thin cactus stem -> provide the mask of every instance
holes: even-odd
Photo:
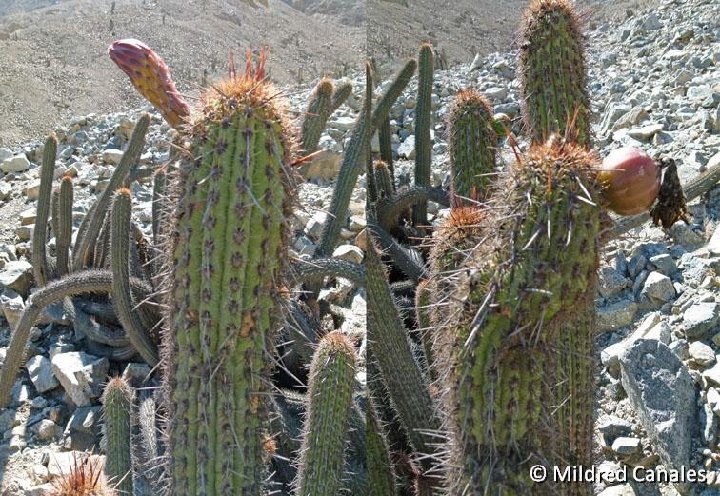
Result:
[[[380,224],[384,229],[389,230],[397,225],[397,220],[401,213],[411,207],[430,201],[434,201],[444,207],[448,207],[450,200],[447,191],[439,187],[419,186],[415,186],[384,200],[380,201],[378,208],[378,219]]]
[[[330,77],[323,77],[312,91],[308,101],[308,106],[302,124],[301,134],[302,144],[302,150],[304,154],[309,154],[317,150],[319,141],[323,131],[332,112],[331,107],[332,101],[333,85]]]
[[[153,367],[160,361],[157,347],[151,340],[135,308],[129,284],[130,274],[129,262],[130,244],[131,195],[129,189],[121,188],[116,191],[112,208],[111,237],[111,263],[113,275],[113,284],[112,301],[119,319],[132,345],[149,365]]]
[[[32,258],[33,274],[36,286],[44,286],[51,277],[49,273],[46,248],[47,242],[47,232],[51,206],[52,186],[57,147],[57,139],[53,133],[45,141],[43,153],[43,159],[40,172],[40,186],[38,195],[36,217],[32,239]]]
[[[394,169],[392,148],[390,119],[388,115],[382,122],[378,129],[378,133],[380,149],[380,159],[386,164],[390,174],[391,182],[394,192]]]
[[[407,277],[413,280],[418,281],[424,277],[425,271],[422,260],[418,257],[414,257],[412,252],[407,248],[398,243],[388,232],[378,225],[374,220],[367,224],[369,229],[376,238],[380,248],[392,258],[394,265],[400,269]]]
[[[69,176],[65,176],[61,181],[58,199],[56,235],[57,275],[60,279],[69,272],[69,262],[72,228],[72,217],[73,187],[72,180]]]
[[[135,395],[129,384],[123,378],[115,377],[109,381],[104,390],[101,401],[103,408],[103,444],[107,455],[104,470],[110,482],[120,494],[133,495],[133,476],[131,468],[131,414]]]
[[[431,171],[431,154],[432,150],[431,135],[432,117],[431,98],[433,83],[433,51],[431,45],[423,44],[420,49],[418,59],[418,90],[415,119],[415,175],[414,180],[416,186],[430,187]],[[428,226],[427,209],[427,201],[422,201],[414,205],[412,220],[415,227]]]
[[[124,182],[130,171],[141,155],[145,142],[145,138],[150,122],[150,117],[149,113],[143,113],[134,127],[128,146],[119,163],[116,167],[106,187],[95,204],[95,208],[88,212],[81,224],[78,233],[73,254],[72,266],[75,271],[81,269],[86,265],[105,219],[113,194]]]
[[[307,261],[300,261],[292,264],[290,271],[299,281],[307,281],[312,279],[328,277],[341,277],[350,280],[359,287],[364,287],[366,275],[364,265],[337,259],[314,259]]]
[[[330,104],[330,114],[337,110],[349,97],[352,93],[353,86],[351,82],[346,80],[335,84],[335,86],[333,90],[332,97]]]

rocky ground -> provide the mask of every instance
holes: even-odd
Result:
[[[667,231],[646,224],[609,243],[603,254],[598,299],[598,415],[595,440],[596,468],[606,475],[628,466],[630,480],[633,467],[707,471],[708,483],[611,483],[606,478],[596,484],[596,492],[604,496],[720,494],[720,290],[720,187],[690,203],[690,225],[680,223]],[[622,145],[638,146],[652,155],[665,153],[676,160],[682,180],[687,180],[720,163],[720,30],[716,0],[660,0],[648,8],[599,17],[588,28],[588,58],[597,148],[602,155]],[[98,424],[97,387],[115,365],[84,351],[77,336],[68,337],[60,315],[54,324],[37,327],[27,367],[22,372],[12,407],[0,414],[2,485],[5,494],[44,494],[45,483],[72,460],[71,452],[97,444]],[[34,216],[40,143],[36,141],[0,150],[0,197],[3,215],[11,211],[14,221],[0,225],[0,259],[5,265],[0,274],[0,304],[8,322],[15,320],[29,291],[28,238]],[[433,182],[447,185],[448,164],[445,119],[453,95],[462,87],[477,86],[492,101],[495,111],[513,118],[513,131],[521,137],[515,52],[503,50],[435,74],[434,109]],[[57,133],[61,139],[58,167],[76,174],[77,219],[104,184],[126,140],[130,124],[139,114],[131,112],[80,117]],[[311,253],[324,222],[340,154],[357,113],[362,82],[359,72],[353,72],[356,95],[334,115],[320,144],[327,149],[323,163],[310,164],[300,194],[302,207],[295,212],[293,249],[298,257]],[[410,184],[412,176],[415,81],[391,110],[399,183]],[[352,200],[350,221],[342,236],[346,244],[337,255],[358,261],[364,254],[364,178],[360,179]],[[357,323],[353,315],[364,315],[364,294],[339,284],[326,293],[349,327]],[[167,126],[155,119],[143,160],[146,165],[159,164],[167,158]],[[135,189],[135,220],[148,229],[150,201],[148,184]],[[76,397],[67,378],[75,373],[74,366],[88,371],[87,397]],[[288,88],[291,109],[303,109],[308,86]],[[6,325],[0,335],[0,346],[6,346],[9,329]],[[430,206],[438,221],[446,211]],[[512,154],[507,146],[502,151],[507,164]]]

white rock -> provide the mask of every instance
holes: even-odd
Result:
[[[56,388],[59,384],[53,373],[50,360],[42,355],[35,355],[27,361],[26,366],[32,382],[38,392],[42,393]]]
[[[4,173],[17,172],[21,172],[29,169],[31,165],[30,161],[27,158],[24,154],[19,154],[5,160],[0,164],[0,168]]]
[[[415,135],[409,135],[402,144],[398,147],[398,155],[409,160],[413,160],[415,157]]]
[[[123,155],[123,151],[118,149],[107,149],[103,151],[102,156],[103,161],[110,164],[117,165],[121,160]]]
[[[53,372],[71,400],[77,406],[91,405],[91,399],[100,396],[100,384],[106,382],[109,365],[107,357],[99,358],[83,352],[67,352],[54,355],[51,360]]]
[[[336,248],[333,252],[332,257],[335,258],[359,264],[361,263],[364,257],[363,251],[359,248],[355,246],[351,245],[341,245]]]
[[[695,341],[690,343],[689,347],[690,361],[700,366],[705,367],[709,366],[715,363],[716,359],[715,354],[711,347],[699,341]]]

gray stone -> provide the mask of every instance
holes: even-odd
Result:
[[[667,254],[660,254],[651,257],[650,261],[657,269],[661,273],[667,276],[671,276],[673,274],[677,271],[677,267],[671,255]]]
[[[715,363],[716,359],[714,351],[711,347],[700,341],[695,341],[690,343],[689,348],[690,361],[693,363],[702,367],[707,367]]]
[[[616,485],[608,487],[601,491],[597,496],[638,496],[634,489],[630,485],[626,484]],[[619,471],[613,471],[613,478],[617,472]]]
[[[59,384],[53,373],[50,360],[44,356],[40,355],[35,355],[29,359],[25,365],[27,369],[34,386],[39,393],[43,393],[56,388]]]
[[[712,408],[709,404],[705,403],[700,410],[699,414],[700,420],[702,441],[708,446],[712,447],[717,436],[718,422],[718,417],[713,412]]]
[[[134,388],[140,388],[146,386],[148,378],[150,377],[151,369],[149,365],[142,363],[129,363],[123,372],[122,377],[125,380]]]
[[[300,168],[300,173],[309,180],[320,180],[327,181],[335,179],[340,169],[341,164],[342,154],[329,150],[323,150],[309,162]]]
[[[637,302],[626,300],[622,300],[598,309],[597,321],[598,329],[601,331],[614,330],[631,324],[638,308]]]
[[[30,182],[24,189],[24,193],[28,200],[32,201],[38,199],[40,186],[40,179],[37,179]]]
[[[599,274],[598,290],[601,295],[606,298],[610,298],[620,293],[624,289],[630,286],[631,281],[611,266],[604,266],[599,269]]]
[[[633,128],[628,131],[627,135],[633,138],[638,140],[645,141],[649,140],[657,133],[664,129],[664,124],[653,124],[637,128]]]
[[[398,154],[401,158],[405,158],[412,161],[415,157],[415,135],[409,135],[398,148]]]
[[[319,239],[325,226],[328,221],[328,213],[321,211],[317,211],[311,218],[306,227],[305,231],[308,236],[313,239]]]
[[[596,427],[598,431],[602,434],[606,445],[611,445],[615,439],[621,436],[625,436],[631,433],[633,425],[628,421],[613,415],[603,415],[598,421]]]
[[[12,186],[8,183],[4,181],[0,181],[0,201],[3,201],[9,198],[13,190]]]
[[[612,444],[611,449],[619,455],[624,456],[631,455],[639,451],[640,447],[640,439],[633,437],[618,437]]]
[[[363,251],[359,248],[355,246],[351,245],[339,245],[333,252],[332,257],[338,259],[358,264],[362,263],[364,256]]]
[[[645,281],[641,294],[642,297],[646,297],[664,303],[672,300],[676,297],[674,287],[669,277],[656,271],[650,272],[650,273]]]
[[[104,162],[115,165],[119,164],[120,160],[121,160],[123,155],[123,151],[118,149],[105,149],[102,153],[102,158]]]
[[[720,223],[715,228],[713,234],[710,239],[708,243],[707,248],[712,255],[720,256]]]
[[[17,323],[22,316],[25,307],[23,298],[18,293],[13,290],[5,287],[0,294],[0,307],[6,320],[13,329],[15,328]]]
[[[52,440],[55,436],[57,432],[58,426],[52,421],[48,419],[44,419],[31,426],[31,431],[36,435],[39,440],[44,441],[48,441]]]
[[[688,337],[695,338],[701,338],[709,331],[713,329],[718,323],[720,316],[720,310],[717,303],[713,302],[697,303],[689,307],[683,314],[683,326]]]
[[[11,150],[7,148],[0,148],[0,163],[4,162],[4,161],[13,156],[12,150]]]
[[[687,368],[667,346],[655,340],[638,339],[619,357],[622,369],[622,383],[630,401],[646,431],[654,440],[654,447],[667,467],[673,469],[689,466],[691,444],[693,433],[697,431],[696,394],[693,382]]]
[[[716,385],[720,385],[720,362],[715,361],[717,362],[710,368],[703,371],[701,376],[706,379],[707,382]]]
[[[24,154],[20,154],[9,158],[3,161],[0,165],[0,170],[5,173],[16,172],[21,172],[29,169],[31,165],[30,161],[27,158]]]
[[[83,352],[66,352],[54,355],[51,360],[53,371],[56,377],[60,382],[72,402],[77,406],[85,406],[91,404],[91,399],[99,397],[101,390],[101,385],[106,381],[109,368],[109,362],[107,358],[99,358]]]
[[[65,443],[65,447],[69,449],[74,449],[83,451],[91,449],[98,446],[100,435],[100,425],[102,410],[100,406],[94,407],[79,407],[75,409],[66,426],[64,431]]]
[[[11,289],[26,298],[33,281],[31,264],[23,260],[6,262],[4,269],[0,273],[0,286]]]
[[[613,132],[620,129],[628,128],[641,123],[649,119],[649,113],[641,107],[634,107],[618,119],[617,120],[612,127]]]
[[[641,253],[638,252],[632,256],[628,262],[628,273],[631,278],[635,278],[645,267],[648,261],[646,257]]]

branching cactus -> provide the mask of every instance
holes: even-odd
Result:
[[[170,493],[174,495],[218,494],[261,494],[267,477],[264,446],[267,415],[268,372],[282,300],[283,263],[287,258],[288,220],[295,187],[289,167],[292,149],[284,109],[264,75],[264,52],[254,68],[250,60],[244,74],[233,74],[203,95],[199,112],[188,127],[188,146],[173,182],[173,194],[177,199],[170,253],[172,269],[168,321],[163,342],[166,367],[164,378],[169,402]]]
[[[335,496],[342,486],[346,442],[355,376],[355,349],[344,334],[337,330],[326,335],[320,342],[311,364],[308,395],[309,401],[302,444],[298,476],[297,496]]]
[[[592,345],[593,341],[600,210],[597,206],[599,186],[596,181],[597,156],[583,148],[554,139],[544,145],[535,146],[524,159],[513,167],[492,210],[480,228],[492,235],[476,246],[461,267],[462,275],[457,279],[454,296],[448,300],[445,323],[435,334],[434,350],[437,370],[442,372],[445,405],[452,438],[449,483],[450,494],[511,494],[591,494],[591,485],[575,484],[553,487],[531,483],[528,475],[530,465],[591,465],[592,427],[594,404]]]

